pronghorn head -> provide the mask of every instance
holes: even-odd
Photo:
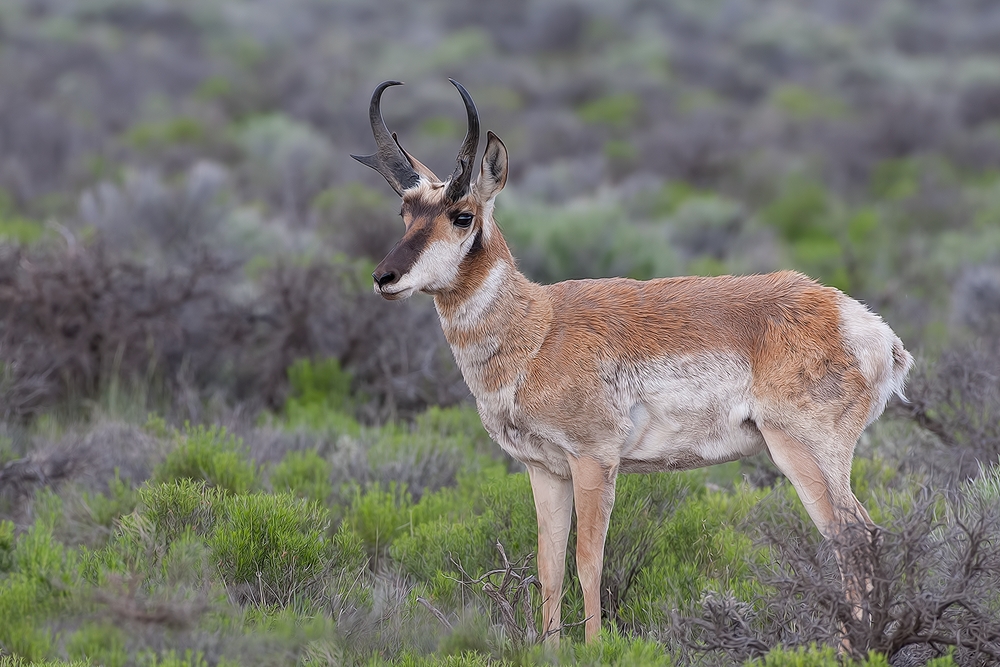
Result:
[[[507,174],[507,151],[502,141],[490,131],[478,179],[473,184],[472,174],[479,141],[480,127],[478,113],[471,97],[462,85],[449,79],[459,91],[464,101],[468,117],[468,131],[458,155],[456,169],[447,180],[442,181],[428,168],[403,150],[394,133],[390,134],[381,116],[380,99],[385,88],[401,83],[396,81],[384,81],[374,90],[370,105],[370,120],[378,151],[371,156],[351,156],[379,172],[402,199],[401,214],[405,227],[404,235],[373,272],[375,290],[385,298],[392,300],[405,298],[417,291],[444,295],[460,286],[463,266],[488,244],[495,230],[492,214],[495,198],[505,185]]]

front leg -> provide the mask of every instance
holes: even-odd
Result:
[[[528,466],[528,473],[532,487],[538,526],[538,570],[543,593],[542,615],[543,619],[543,630],[548,644],[558,644],[561,624],[561,603],[567,541],[571,523],[573,503],[573,484],[571,480],[557,477],[542,468]]]
[[[618,465],[604,465],[594,459],[585,457],[577,458],[569,457],[577,516],[577,564],[580,583],[583,590],[585,614],[585,636],[587,643],[599,636],[601,623],[600,590],[605,541],[615,497],[615,487]]]

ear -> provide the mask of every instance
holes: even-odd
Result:
[[[397,146],[406,158],[415,171],[420,175],[426,178],[432,183],[440,182],[436,175],[427,167],[411,155],[404,149],[402,147],[395,132],[393,132],[392,137]]]
[[[474,193],[477,199],[484,203],[489,202],[504,188],[508,173],[508,154],[505,145],[497,135],[489,131],[487,144],[482,161],[481,171],[479,177],[474,186]]]

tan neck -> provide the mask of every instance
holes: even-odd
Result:
[[[441,320],[443,330],[467,383],[478,399],[484,392],[496,391],[516,378],[539,348],[551,324],[551,305],[544,287],[531,282],[518,271],[508,248],[498,230],[494,228],[490,243],[462,265],[462,287],[455,291],[435,295],[435,304]]]

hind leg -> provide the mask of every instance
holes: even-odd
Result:
[[[865,557],[875,525],[850,488],[850,453],[853,449],[853,442],[847,451],[826,451],[813,447],[779,429],[759,426],[770,454],[776,465],[791,482],[811,518],[824,537],[835,542],[836,554],[844,584],[845,596],[853,608],[855,619],[865,619],[864,600],[871,587],[871,564]]]
[[[585,629],[585,639],[589,643],[599,636],[601,624],[600,591],[604,552],[610,517],[614,503],[617,472],[617,464],[610,466],[586,457],[569,457],[577,519],[577,570],[584,597]]]
[[[759,425],[769,453],[778,468],[791,482],[811,518],[826,539],[835,539],[845,527],[853,525],[874,526],[867,512],[852,492],[850,486],[850,456],[839,452],[832,456],[824,456],[824,452],[781,430]]]

